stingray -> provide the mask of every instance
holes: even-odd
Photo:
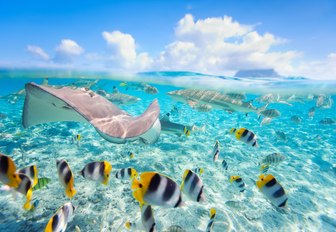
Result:
[[[160,108],[157,100],[154,100],[143,114],[137,117],[133,117],[126,112],[120,109],[105,98],[88,89],[83,88],[79,89],[72,89],[68,87],[63,87],[58,89],[33,83],[27,83],[25,87],[27,93],[25,99],[22,118],[23,127],[26,128],[43,123],[62,121],[89,122],[103,138],[112,143],[124,143],[128,141],[132,141],[139,140],[145,143],[153,143],[157,141],[161,131],[161,125],[159,119]]]

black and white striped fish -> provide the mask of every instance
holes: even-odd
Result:
[[[210,211],[210,217],[209,221],[207,225],[206,232],[212,232],[214,223],[215,221],[216,216],[216,212],[215,208],[211,208]]]
[[[230,134],[232,134],[234,133],[236,138],[240,141],[241,141],[253,147],[258,147],[257,138],[257,136],[251,131],[245,128],[235,129],[237,128],[233,128],[230,130]]]
[[[137,177],[138,175],[137,171],[133,168],[127,167],[129,168],[122,168],[121,170],[117,171],[116,175],[115,175],[117,179],[127,180],[131,180]]]
[[[223,159],[222,164],[223,169],[226,171],[228,170],[228,166],[227,162]]]
[[[155,229],[155,225],[156,225],[152,210],[151,205],[150,205],[144,204],[146,205],[141,205],[141,218],[142,224],[145,229],[146,232],[152,232],[156,231]]]
[[[68,164],[64,159],[60,160],[57,160],[56,163],[58,172],[59,180],[61,184],[65,189],[65,192],[68,197],[71,198],[75,195],[77,191],[75,190],[74,185],[74,177],[69,165]]]
[[[259,176],[259,180],[255,183],[259,189],[272,203],[273,204],[278,207],[285,207],[288,199],[287,195],[284,189],[277,181],[272,174],[264,175],[266,174],[262,174]]]
[[[33,182],[27,175],[20,173],[19,172],[19,177],[21,180],[21,181],[17,188],[14,190],[22,194],[26,197],[26,201],[23,207],[24,207],[25,210],[30,210],[34,207],[33,206],[31,203],[31,201],[33,197],[33,189],[32,191]]]
[[[27,176],[32,180],[33,187],[37,184],[38,180],[38,171],[36,165],[31,165],[29,166],[21,169],[17,172],[20,173],[25,174]]]
[[[231,176],[230,178],[230,182],[234,184],[237,189],[241,192],[244,192],[245,190],[245,184],[241,177],[239,176]]]
[[[262,159],[260,163],[262,164],[266,164],[270,165],[273,164],[277,164],[283,161],[286,157],[283,155],[279,153],[273,153],[271,154],[266,156]]]
[[[220,152],[220,148],[219,150],[220,145],[218,140],[217,139],[212,152],[213,160],[215,162],[218,160]]]
[[[104,184],[105,185],[107,185],[110,177],[110,173],[112,169],[112,165],[109,162],[105,161],[100,161],[98,162],[93,162],[89,163],[81,170],[80,174],[85,178],[91,180],[100,182]]]
[[[188,170],[185,170],[182,181],[181,188],[182,192],[188,196],[191,200],[198,202],[202,202],[206,201],[206,198],[204,194],[204,186],[202,181],[198,176],[198,175],[190,170],[186,169]]]
[[[69,203],[65,203],[62,207],[57,210],[56,214],[53,215],[50,219],[45,229],[45,232],[63,232],[66,230],[67,226],[68,223],[71,222],[72,219],[74,215],[75,208],[70,201]]]
[[[136,200],[141,204],[147,204],[159,206],[174,207],[179,207],[185,204],[182,201],[181,191],[177,183],[170,178],[166,176],[156,172],[145,172],[140,175],[140,180],[134,179],[132,183],[132,190],[134,190],[133,195]]]

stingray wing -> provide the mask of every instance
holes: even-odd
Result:
[[[48,122],[63,121],[90,122],[102,137],[111,142],[119,143],[123,143],[129,140],[133,141],[140,138],[145,142],[150,143],[155,142],[159,136],[161,128],[158,117],[160,110],[157,100],[154,100],[145,112],[141,115],[137,117],[133,117],[126,112],[122,110],[103,97],[87,89],[73,89],[66,87],[57,89],[50,87],[38,85],[34,83],[29,83],[25,86],[27,92],[24,105],[22,122],[25,128],[35,125]]]

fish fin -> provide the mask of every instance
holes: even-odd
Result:
[[[204,169],[202,168],[200,168],[200,175],[202,175],[204,173]]]
[[[169,116],[170,115],[168,112],[167,114],[163,116],[160,120],[163,121],[168,121],[166,122],[170,121]]]
[[[257,109],[257,114],[261,114],[259,113],[263,111],[268,107],[269,103],[268,102],[267,104]]]
[[[103,179],[102,184],[107,185],[108,185],[109,179],[108,177],[104,177],[104,181]]]
[[[67,187],[66,191],[65,192],[67,196],[71,199],[77,192],[75,188],[73,187]]]
[[[33,205],[31,204],[32,194],[32,188],[30,188],[27,192],[26,197],[26,201],[23,207],[25,210],[29,210],[33,208]]]
[[[53,218],[53,216],[49,221],[46,227],[44,232],[53,232],[52,226]]]
[[[34,177],[33,188],[38,182],[38,171],[36,165],[34,165],[34,173],[35,173]]]

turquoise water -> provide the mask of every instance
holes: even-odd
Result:
[[[178,225],[186,231],[205,231],[209,220],[209,211],[212,206],[217,210],[213,231],[336,231],[336,199],[334,195],[336,188],[336,124],[323,124],[319,122],[327,117],[336,120],[336,108],[333,103],[316,109],[314,117],[309,117],[308,111],[317,104],[318,95],[325,94],[325,98],[335,100],[335,82],[312,81],[301,78],[257,79],[247,79],[207,76],[199,74],[181,72],[177,73],[144,73],[136,77],[125,76],[121,77],[114,76],[113,80],[101,79],[90,88],[94,91],[101,89],[111,93],[113,86],[117,86],[120,92],[141,98],[137,103],[118,106],[132,115],[140,115],[154,99],[158,99],[162,116],[170,112],[170,121],[191,127],[195,125],[199,128],[205,125],[205,131],[191,131],[190,136],[165,133],[161,133],[157,142],[149,145],[137,141],[120,144],[110,143],[102,138],[89,123],[65,122],[45,123],[25,129],[22,126],[22,112],[25,95],[17,93],[29,82],[42,83],[43,78],[34,78],[39,75],[43,77],[49,76],[49,85],[66,85],[79,84],[77,77],[93,77],[93,74],[73,73],[68,75],[60,74],[21,72],[1,72],[0,84],[0,152],[11,157],[19,169],[36,163],[40,177],[47,177],[51,179],[48,187],[33,192],[33,201],[39,200],[39,204],[34,211],[25,211],[22,207],[26,199],[19,194],[15,199],[9,191],[0,191],[0,231],[43,231],[52,215],[65,203],[69,201],[58,179],[56,167],[56,159],[66,159],[75,175],[75,186],[77,193],[71,201],[77,207],[72,221],[68,223],[67,231],[111,231],[128,231],[124,226],[126,221],[139,222],[141,216],[138,202],[133,198],[129,181],[116,180],[115,173],[122,168],[133,167],[139,172],[154,171],[167,175],[180,184],[185,169],[203,168],[204,172],[200,177],[203,181],[207,201],[203,203],[194,202],[182,195],[186,205],[180,208],[166,208],[153,205],[153,210],[157,231],[169,231],[169,226]],[[261,125],[257,113],[231,112],[213,109],[209,112],[200,112],[183,103],[174,101],[166,92],[182,89],[183,86],[211,89],[228,92],[227,86],[233,86],[234,91],[246,93],[246,101],[253,100],[252,104],[259,108],[266,104],[256,100],[267,93],[280,93],[284,102],[270,103],[266,108],[278,110],[282,115],[273,119],[270,124]],[[286,157],[284,161],[276,165],[271,165],[268,172],[274,175],[288,195],[287,207],[283,210],[276,207],[259,191],[255,184],[260,174],[258,163],[266,156],[276,152],[281,153]],[[88,162],[105,160],[111,163],[113,167],[108,187],[85,179],[77,174]],[[249,146],[228,133],[233,128],[246,128],[257,135],[258,148]],[[119,85],[123,80],[145,80],[158,89],[159,94],[149,94],[131,87],[127,88]],[[229,180],[230,175],[239,175],[246,184],[245,192],[239,192]],[[212,150],[216,140],[220,142],[220,154],[217,162],[213,162]],[[82,135],[79,146],[72,142],[72,137],[78,134]],[[228,164],[228,171],[224,170],[221,163],[224,158]],[[128,152],[134,152],[134,158],[129,157]],[[294,120],[292,116],[298,116],[301,121]],[[279,132],[283,132],[286,138],[279,136]]]

